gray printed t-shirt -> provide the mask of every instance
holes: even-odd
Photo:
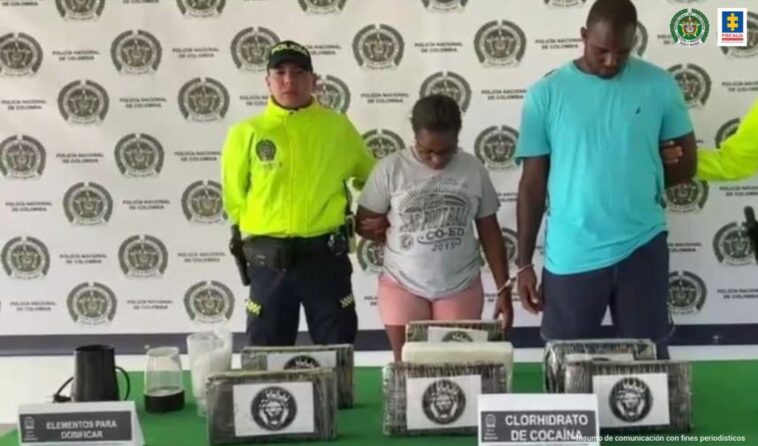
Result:
[[[413,148],[396,152],[382,159],[373,170],[359,198],[359,204],[370,211],[387,215],[390,225],[384,250],[384,271],[412,293],[426,298],[433,299],[464,290],[479,273],[481,267],[479,249],[475,236],[474,220],[489,216],[497,212],[499,205],[497,194],[487,171],[481,162],[470,153],[458,152],[443,170],[430,169],[415,158]]]

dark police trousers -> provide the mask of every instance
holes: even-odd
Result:
[[[309,333],[314,344],[321,345],[330,344],[353,343],[357,332],[357,317],[351,282],[353,269],[347,252],[334,253],[329,244],[329,235],[311,238],[277,239],[256,237],[245,241],[243,247],[248,263],[247,273],[250,280],[250,296],[246,305],[248,345],[263,346],[289,346],[295,344],[300,320],[300,304],[304,309]],[[271,254],[278,246],[285,246],[286,253]],[[269,257],[277,257],[271,266]]]

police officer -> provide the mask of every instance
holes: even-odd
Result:
[[[345,115],[321,106],[313,96],[317,80],[309,53],[305,47],[293,41],[283,41],[270,49],[266,81],[271,96],[263,112],[235,124],[228,130],[222,154],[222,176],[224,207],[233,225],[241,234],[240,238],[233,237],[229,247],[244,269],[250,286],[250,294],[246,306],[248,343],[257,346],[294,345],[298,333],[300,305],[304,308],[310,335],[315,344],[353,343],[357,332],[357,318],[351,284],[352,266],[348,256],[352,227],[347,184],[352,180],[357,188],[365,182],[375,162],[356,129]]]

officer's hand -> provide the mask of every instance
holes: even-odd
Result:
[[[672,141],[668,141],[661,144],[661,155],[664,165],[674,165],[679,162],[683,155],[683,151],[681,147],[677,145]]]
[[[361,235],[372,240],[383,242],[386,240],[386,232],[390,225],[389,221],[385,214],[378,217],[363,218],[360,222],[360,231]]]

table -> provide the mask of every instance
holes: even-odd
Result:
[[[726,442],[722,441],[698,442],[604,441],[604,445],[655,445],[716,444],[720,445],[739,444],[744,446],[758,444],[758,364],[758,360],[745,361],[710,361],[693,363],[693,383],[694,431],[688,434],[695,437],[724,435],[745,436],[746,442]],[[338,439],[324,444],[361,446],[424,445],[446,446],[451,445],[476,445],[476,437],[442,437],[392,438],[384,436],[381,429],[382,402],[381,395],[381,368],[355,368],[356,394],[356,408],[340,411],[338,417]],[[142,427],[148,446],[193,446],[207,445],[206,422],[196,414],[194,403],[189,402],[183,411],[167,414],[156,415],[143,412],[142,398],[142,372],[131,372],[132,394],[137,402]],[[542,393],[542,378],[541,365],[536,363],[517,363],[514,372],[514,391],[519,393],[532,392]],[[0,438],[0,446],[18,445],[15,431]],[[278,443],[284,445],[315,445],[320,443],[308,442]],[[185,384],[189,390],[190,383],[188,375]]]

